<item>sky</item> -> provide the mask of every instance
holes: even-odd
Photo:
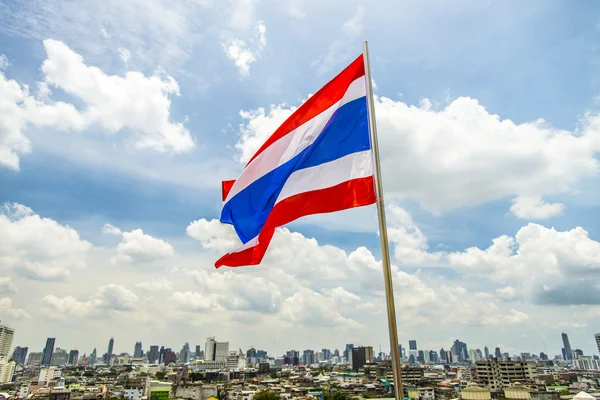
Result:
[[[600,142],[600,5],[596,2],[489,0],[466,1],[262,0],[8,0],[0,3],[0,320],[16,330],[14,344],[41,352],[47,337],[55,337],[57,347],[104,352],[111,337],[115,337],[115,352],[133,352],[135,341],[180,349],[185,342],[202,345],[208,335],[229,343],[232,349],[255,346],[278,356],[291,349],[342,349],[348,342],[390,351],[375,206],[304,218],[278,230],[261,266],[214,269],[215,260],[241,244],[230,226],[219,224],[222,180],[235,179],[256,149],[297,107],[361,53],[363,40],[369,40],[400,344],[416,339],[420,349],[448,349],[457,337],[472,348],[501,347],[501,351],[560,354],[562,332],[568,332],[572,347],[597,355],[593,335],[600,331]]]

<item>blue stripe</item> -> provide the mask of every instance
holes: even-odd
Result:
[[[362,97],[344,105],[335,112],[321,133],[313,143],[289,161],[257,180],[232,198],[225,204],[221,214],[220,222],[233,224],[238,235],[244,244],[259,234],[274,205],[277,198],[289,176],[295,171],[311,167],[335,160],[350,154],[370,149],[366,97]]]

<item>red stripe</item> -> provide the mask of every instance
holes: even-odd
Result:
[[[261,232],[257,246],[235,253],[230,253],[224,256],[216,262],[215,267],[227,266],[235,267],[260,264],[265,254],[276,227],[284,225],[306,215],[329,213],[376,203],[376,197],[373,177],[368,177],[351,180],[329,188],[302,193],[285,199],[275,205]]]
[[[236,180],[230,180],[226,181],[222,181],[222,201],[225,201],[230,191],[234,184],[235,184]]]
[[[301,106],[274,132],[254,155],[247,164],[249,164],[262,152],[273,143],[329,108],[341,99],[352,82],[360,77],[365,75],[364,69],[363,56],[361,55],[355,60],[349,66],[324,86]]]

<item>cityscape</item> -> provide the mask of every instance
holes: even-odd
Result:
[[[47,338],[44,348],[39,351],[23,346],[12,346],[18,336],[9,326],[0,326],[0,377],[2,381],[2,397],[18,399],[24,398],[57,400],[90,399],[164,400],[168,399],[197,400],[221,399],[244,400],[260,399],[264,393],[274,394],[281,399],[393,398],[394,384],[390,354],[379,351],[368,345],[345,344],[338,349],[320,349],[290,350],[280,356],[253,347],[243,350],[209,336],[203,344],[184,343],[179,350],[159,345],[144,346],[142,342],[131,344],[132,352],[115,352],[115,339],[111,337],[104,348],[83,352],[58,346],[57,338]],[[531,353],[510,354],[497,347],[469,348],[468,344],[458,339],[445,349],[427,350],[419,348],[418,340],[409,340],[407,347],[400,345],[404,398],[412,400],[450,400],[454,399],[477,400],[495,399],[534,400],[588,400],[600,397],[600,354],[586,355],[581,349],[572,347],[567,333],[563,332],[561,354]],[[600,332],[593,337],[600,353]]]

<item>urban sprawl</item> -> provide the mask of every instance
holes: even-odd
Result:
[[[382,352],[375,354],[372,347],[347,344],[340,350],[291,350],[279,358],[257,349],[230,351],[229,342],[218,341],[213,337],[207,338],[204,345],[196,345],[193,349],[186,342],[178,352],[164,346],[152,345],[146,351],[141,342],[134,343],[133,354],[114,352],[115,340],[110,338],[106,353],[98,354],[96,348],[88,354],[82,354],[76,349],[67,350],[56,346],[56,338],[48,338],[42,351],[36,352],[21,346],[12,347],[16,331],[8,326],[0,326],[0,396],[6,399],[93,400],[119,399],[136,400],[267,400],[310,399],[333,400],[381,398],[394,398],[394,384],[390,355]],[[572,349],[567,334],[562,333],[562,354],[551,357],[544,353],[537,354],[525,353],[510,355],[499,348],[469,349],[466,343],[457,340],[447,349],[426,351],[418,348],[416,340],[410,340],[407,350],[400,345],[404,398],[412,400],[600,400],[600,356],[584,354],[580,349]],[[600,353],[600,334],[595,334],[595,340]]]

